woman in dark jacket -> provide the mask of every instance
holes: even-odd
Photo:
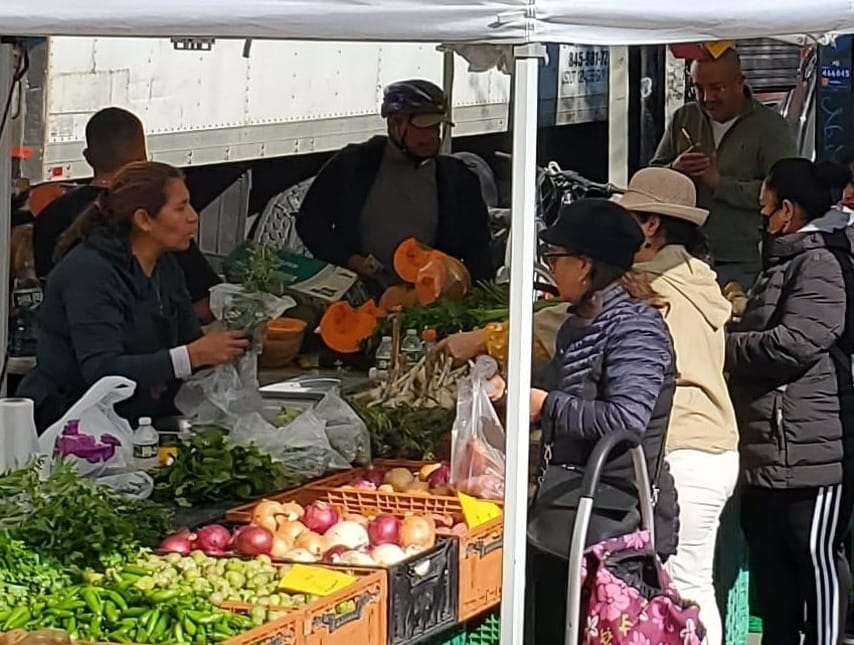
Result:
[[[129,165],[117,175],[109,191],[76,221],[59,242],[60,252],[68,253],[50,275],[40,314],[40,327],[36,369],[23,380],[17,395],[35,400],[37,430],[42,431],[58,420],[93,385],[105,376],[123,376],[137,383],[136,395],[117,406],[117,411],[134,424],[141,415],[153,417],[173,413],[172,400],[180,379],[189,376],[194,369],[231,362],[243,352],[248,342],[233,332],[218,332],[203,336],[180,269],[171,252],[187,249],[195,233],[199,217],[190,205],[188,192],[180,170],[161,163],[141,162]]]
[[[528,539],[531,547],[532,599],[535,643],[557,643],[563,640],[566,594],[566,565],[577,490],[583,469],[596,442],[610,432],[626,429],[641,435],[652,478],[659,468],[675,385],[672,341],[663,318],[652,304],[658,304],[654,293],[631,266],[644,238],[637,221],[622,207],[606,200],[583,200],[563,206],[557,222],[540,236],[550,248],[546,254],[562,299],[571,305],[573,314],[558,332],[557,351],[546,374],[539,376],[531,393],[531,416],[543,429],[543,441],[551,445],[552,460],[529,515]],[[591,542],[632,530],[637,519],[636,498],[629,455],[623,449],[606,465],[604,481],[611,487],[591,521]],[[673,518],[676,514],[674,497],[670,504]]]
[[[759,200],[768,235],[764,247],[765,267],[754,286],[744,316],[727,339],[727,359],[732,395],[739,423],[741,463],[745,482],[742,498],[742,524],[750,550],[752,579],[756,582],[764,645],[798,645],[803,630],[807,645],[841,644],[850,577],[842,546],[852,510],[844,475],[851,465],[850,443],[854,429],[854,391],[852,387],[852,328],[848,301],[854,294],[854,240],[849,213],[832,208],[846,182],[846,172],[833,164],[816,164],[804,159],[785,159],[775,163],[763,185]]]

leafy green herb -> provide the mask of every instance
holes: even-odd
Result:
[[[55,462],[50,476],[42,481],[39,476],[42,461],[36,461],[23,468],[0,475],[0,528],[8,530],[11,537],[20,540],[42,555],[52,557],[66,565],[97,568],[119,555],[135,553],[141,546],[152,546],[171,529],[171,514],[166,508],[148,500],[136,500],[78,475],[72,464],[63,461]]]
[[[283,295],[287,276],[281,271],[281,260],[278,256],[276,250],[270,246],[254,243],[250,247],[248,259],[242,272],[241,281],[244,287],[248,292],[263,293],[268,293],[278,296]]]
[[[235,501],[253,499],[268,493],[293,487],[301,483],[301,475],[279,462],[274,462],[270,456],[258,450],[255,446],[245,447],[231,445],[226,442],[226,431],[220,428],[212,427],[199,432],[188,442],[180,442],[178,452],[171,465],[161,469],[155,475],[155,499],[174,502],[181,506],[188,506],[208,502]]]
[[[442,440],[451,430],[455,415],[455,409],[433,408],[425,409],[403,408],[393,408],[382,406],[368,407],[355,399],[347,401],[365,422],[371,438],[371,453],[374,458],[392,458],[422,460],[435,458]]]

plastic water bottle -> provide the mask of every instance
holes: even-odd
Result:
[[[391,366],[392,355],[393,349],[391,336],[383,336],[375,354],[375,365],[373,370],[371,370],[370,377],[375,380],[385,380],[388,376]]]
[[[142,416],[139,420],[139,424],[133,435],[133,451],[134,465],[138,470],[149,471],[159,466],[159,436],[155,428],[153,427],[151,418]]]
[[[413,329],[408,329],[401,344],[401,352],[405,358],[407,366],[413,366],[419,361],[423,354],[423,348],[422,343],[418,336],[417,330]]]

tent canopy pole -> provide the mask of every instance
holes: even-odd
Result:
[[[609,47],[609,103],[608,110],[609,182],[617,186],[626,186],[628,182],[629,105],[629,55],[628,46]]]
[[[530,413],[531,346],[534,292],[533,288],[536,239],[535,213],[536,203],[536,169],[538,69],[540,61],[545,57],[545,47],[539,44],[515,47],[513,116],[510,319],[507,391],[505,495],[502,604],[501,608],[501,645],[520,645],[524,640],[526,561],[526,517],[528,501],[528,469]]]
[[[2,136],[0,136],[0,258],[2,258],[2,279],[0,279],[0,327],[0,338],[3,342],[1,356],[3,380],[0,384],[0,396],[6,396],[7,385],[6,380],[8,356],[9,326],[9,306],[10,298],[9,287],[11,250],[10,246],[11,230],[12,175],[11,160],[12,124],[8,122],[2,126]],[[5,101],[8,92],[14,91],[12,87],[13,81],[14,45],[0,43],[0,93]],[[11,113],[7,119],[11,121]]]

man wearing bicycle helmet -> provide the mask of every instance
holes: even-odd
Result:
[[[441,89],[429,81],[416,79],[392,83],[385,90],[380,115],[387,120],[387,135],[375,137],[363,143],[349,145],[335,155],[320,171],[303,201],[297,219],[297,232],[314,257],[351,269],[364,278],[375,280],[381,288],[400,281],[393,273],[393,254],[400,242],[410,237],[459,259],[465,264],[475,281],[493,278],[487,208],[482,197],[478,178],[458,159],[440,154],[442,127],[450,127],[447,101]]]

